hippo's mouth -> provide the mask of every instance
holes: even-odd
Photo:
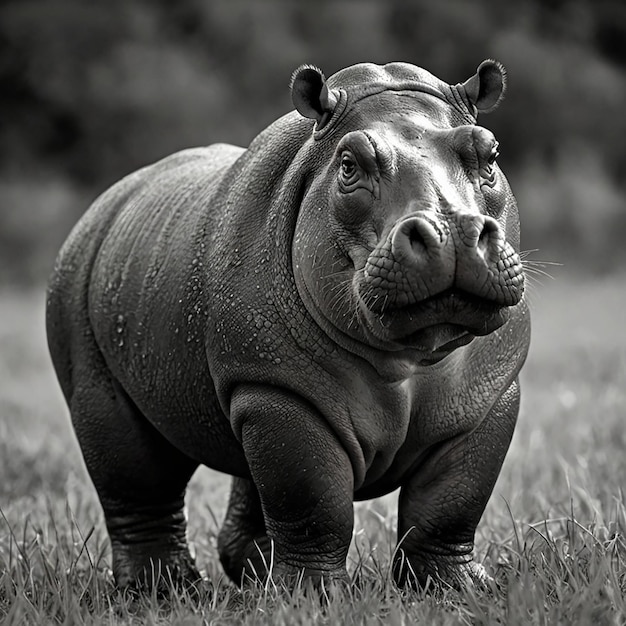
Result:
[[[458,348],[468,344],[477,336],[487,335],[503,325],[509,318],[509,307],[457,290],[451,289],[406,307],[391,309],[380,313],[376,313],[367,308],[363,299],[359,298],[359,315],[372,343],[382,348],[398,350],[412,348],[425,354],[424,361],[428,363],[437,362]]]

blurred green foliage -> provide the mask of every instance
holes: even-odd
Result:
[[[521,0],[512,4],[493,0],[382,0],[319,2],[232,0],[111,0],[102,3],[77,0],[3,0],[0,9],[0,281],[36,281],[44,278],[64,237],[95,195],[126,173],[181,148],[223,141],[245,145],[270,122],[292,108],[288,88],[290,74],[301,62],[317,64],[328,75],[354,62],[403,60],[421,65],[452,84],[467,79],[483,58],[498,58],[509,71],[509,95],[499,110],[480,121],[495,132],[501,144],[501,163],[521,204],[524,249],[540,248],[535,258],[575,264],[594,271],[609,269],[626,260],[626,150],[626,4],[619,0]]]

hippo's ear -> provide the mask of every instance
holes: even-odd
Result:
[[[475,105],[479,113],[485,113],[494,110],[501,101],[504,96],[506,88],[506,69],[498,62],[492,59],[483,61],[478,67],[476,74],[462,84],[471,103]]]
[[[327,85],[323,73],[316,67],[309,65],[302,65],[293,73],[291,81],[292,101],[297,111],[304,117],[317,120],[318,130],[327,121],[337,105],[338,97]]]

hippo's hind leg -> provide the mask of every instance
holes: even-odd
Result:
[[[184,510],[184,496],[187,484],[198,464],[184,455],[169,443],[140,412],[118,383],[111,376],[99,352],[95,348],[90,358],[84,359],[89,351],[84,351],[80,364],[76,364],[72,377],[75,382],[69,401],[73,424],[80,443],[87,468],[98,493],[105,517],[112,548],[113,572],[118,586],[135,586],[140,588],[165,587],[170,580],[177,583],[193,583],[200,578],[189,553],[186,541],[186,522]]]
[[[262,578],[269,567],[270,559],[270,544],[267,536],[259,494],[252,480],[237,477],[233,477],[229,502],[224,522],[218,538],[218,548],[221,562],[225,572],[235,583],[241,584],[247,575],[253,578]]]

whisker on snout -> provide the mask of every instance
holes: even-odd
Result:
[[[556,278],[544,268],[559,267],[563,264],[557,262],[545,261],[527,258],[532,254],[538,252],[537,248],[520,252],[520,257],[526,279],[527,287],[526,291],[529,304],[533,305],[533,300],[539,295],[539,291],[544,285],[544,279],[554,280]]]
[[[554,277],[544,268],[551,267],[559,267],[563,265],[561,263],[534,259],[528,259],[527,257],[531,254],[539,251],[535,249],[520,252],[520,257],[524,271],[528,275],[532,275],[536,277],[548,278],[552,280]]]
[[[349,291],[351,282],[347,280],[334,286],[331,291],[337,291],[332,297],[329,303],[330,309],[333,310],[337,305],[341,306],[342,303],[345,299],[346,294],[350,292]]]

